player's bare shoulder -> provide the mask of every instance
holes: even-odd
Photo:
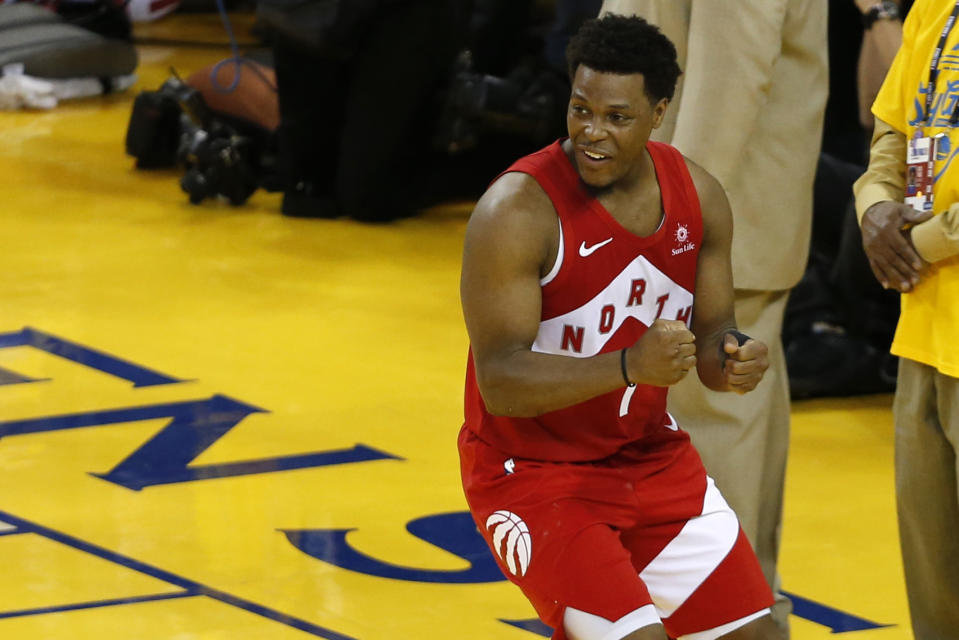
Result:
[[[727,196],[725,190],[717,178],[684,155],[684,160],[691,177],[699,199],[703,218],[704,230],[707,237],[718,234],[731,236],[732,230],[732,216]]]
[[[522,251],[535,259],[545,261],[558,242],[558,227],[556,211],[548,195],[532,176],[521,172],[508,172],[501,176],[490,186],[477,203],[472,213],[467,227],[466,244],[467,251],[479,244],[485,245],[490,243],[496,246],[498,251]]]
[[[692,179],[698,195],[700,199],[700,204],[705,209],[707,205],[713,204],[716,199],[726,200],[726,194],[720,182],[710,173],[705,169],[687,157],[683,156],[686,165]]]
[[[481,222],[491,221],[500,224],[539,224],[555,222],[556,218],[555,210],[548,196],[536,180],[527,173],[513,171],[504,174],[494,181],[478,201],[471,217],[471,222],[475,219]]]

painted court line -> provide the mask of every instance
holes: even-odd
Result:
[[[37,608],[6,612],[0,612],[0,619],[19,617],[88,609],[101,608],[126,604],[132,604],[182,598],[195,596],[200,594],[185,592],[160,594],[127,598],[120,598],[63,605]]]
[[[170,596],[205,596],[328,640],[357,640],[349,636],[345,635],[259,604],[201,584],[196,582],[68,535],[15,516],[0,510],[0,523],[12,525],[20,532],[37,534],[71,547],[182,588],[186,593]],[[0,612],[0,618],[16,615],[28,615],[21,612],[13,612],[6,614]],[[39,609],[35,613],[47,613],[47,610]]]

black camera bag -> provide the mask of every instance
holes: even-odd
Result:
[[[143,91],[135,98],[126,135],[125,146],[127,154],[136,158],[136,166],[143,169],[170,168],[178,163],[177,153],[181,130],[180,119],[182,111],[178,101],[172,96],[156,91]]]

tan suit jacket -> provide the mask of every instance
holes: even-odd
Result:
[[[640,15],[659,27],[675,43],[683,75],[662,127],[652,137],[673,144],[685,155],[714,175],[726,189],[734,215],[733,270],[736,289],[787,290],[798,282],[806,266],[812,218],[812,185],[820,147],[823,116],[828,87],[827,46],[827,2],[818,0],[604,0],[603,12]]]

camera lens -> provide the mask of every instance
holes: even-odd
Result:
[[[199,204],[204,199],[210,195],[209,190],[209,182],[204,173],[192,168],[185,173],[180,182],[181,189],[188,194],[191,204]]]

